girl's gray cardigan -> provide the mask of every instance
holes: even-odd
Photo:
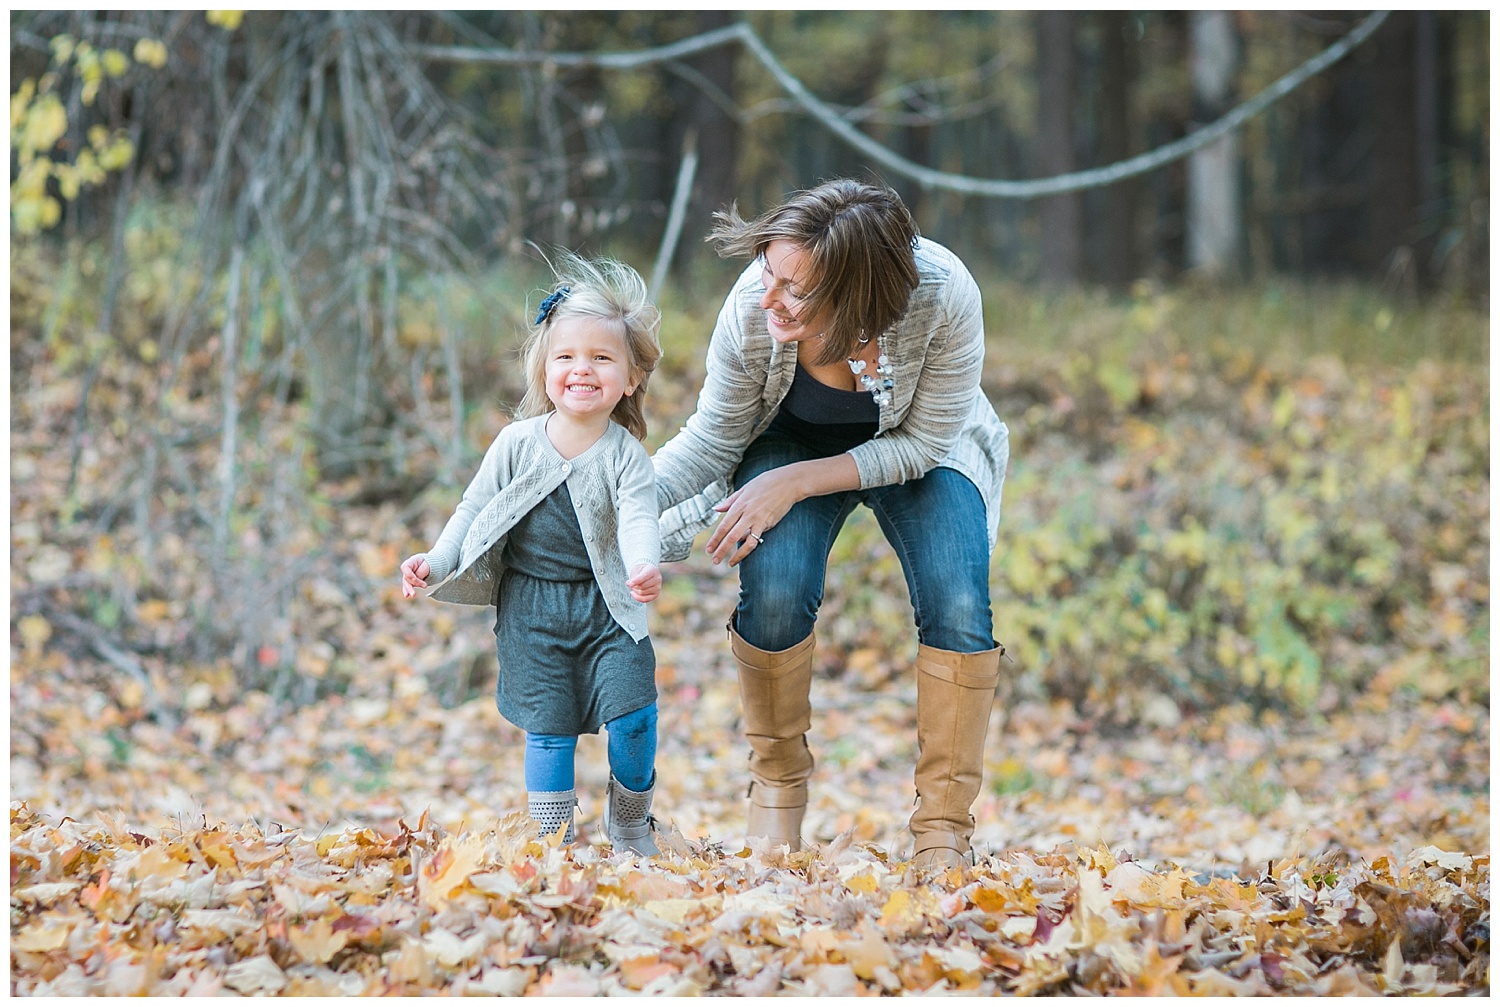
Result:
[[[597,583],[613,618],[637,643],[647,635],[646,606],[632,598],[625,583],[629,572],[641,563],[660,564],[660,548],[653,469],[644,447],[614,421],[594,445],[572,459],[563,459],[545,435],[546,415],[512,422],[497,435],[453,514],[426,557],[430,566],[428,598],[457,604],[490,605],[504,567],[501,558],[507,534],[523,516],[566,481]]]
[[[961,261],[944,246],[919,237],[915,253],[920,280],[901,319],[879,338],[894,373],[891,403],[880,406],[877,436],[851,450],[863,488],[905,482],[940,466],[953,467],[973,482],[984,498],[991,549],[997,536],[1003,483],[1008,462],[1008,431],[979,387],[985,343],[979,288]],[[714,522],[713,506],[731,492],[730,480],[748,445],[770,425],[795,375],[797,345],[773,341],[759,301],[764,292],[759,265],[752,263],[735,283],[719,315],[707,355],[705,381],[695,410],[680,431],[653,455],[664,559],[677,561],[688,556],[694,537]]]

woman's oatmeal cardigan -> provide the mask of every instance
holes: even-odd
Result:
[[[894,385],[889,402],[880,406],[876,437],[851,449],[863,489],[921,477],[936,466],[952,467],[972,481],[984,498],[991,549],[997,536],[1003,483],[1008,462],[1008,430],[980,388],[985,336],[978,285],[958,257],[938,243],[919,238],[914,252],[920,279],[901,318],[881,336],[880,345],[892,368]],[[715,521],[713,506],[731,491],[730,481],[747,447],[771,424],[796,372],[797,346],[772,340],[760,301],[764,292],[759,265],[751,263],[736,282],[721,311],[708,350],[705,381],[695,411],[678,433],[653,455],[664,560],[685,559],[695,536]]]

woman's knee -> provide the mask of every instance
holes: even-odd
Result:
[[[916,617],[919,641],[924,644],[946,650],[967,653],[974,653],[993,648],[993,619],[987,583],[982,591],[973,586],[950,582],[935,590],[930,589],[922,594],[917,604]]]
[[[768,552],[765,556],[748,558],[741,566],[740,598],[736,612],[735,629],[746,641],[758,649],[776,651],[795,645],[811,633],[822,598],[822,564],[809,562],[807,556],[775,558]]]

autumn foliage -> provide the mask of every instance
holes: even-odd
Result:
[[[724,631],[736,579],[700,557],[672,567],[653,615],[662,706],[659,812],[668,853],[654,862],[612,856],[597,823],[607,769],[596,737],[580,746],[581,843],[560,849],[525,823],[519,734],[493,710],[494,641],[484,612],[399,603],[398,558],[432,541],[470,464],[515,402],[508,331],[464,350],[468,406],[456,420],[431,341],[432,301],[402,301],[395,341],[413,366],[387,392],[412,425],[390,433],[391,458],[345,479],[319,474],[308,446],[306,389],[284,371],[275,315],[254,315],[229,382],[238,403],[233,479],[224,479],[225,359],[214,338],[169,341],[181,237],[148,221],[124,233],[128,273],[109,335],[96,329],[105,257],[35,245],[12,259],[11,989],[15,994],[782,993],[1475,993],[1489,990],[1488,400],[1480,315],[1311,291],[1299,316],[1264,292],[1138,291],[1080,304],[993,286],[985,388],[1012,427],[1013,464],[992,575],[997,634],[1011,655],[991,729],[972,869],[920,879],[903,862],[915,748],[912,626],[899,565],[872,520],[858,512],[836,544],[816,663],[810,851],[791,855],[743,844],[744,748]],[[670,434],[691,406],[709,313],[667,303],[667,358],[649,399],[653,444]],[[1336,327],[1380,344],[1364,355],[1325,335]]]

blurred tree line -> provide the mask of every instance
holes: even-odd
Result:
[[[660,238],[686,133],[696,134],[699,163],[677,267],[693,263],[711,212],[736,200],[749,212],[826,177],[873,174],[871,164],[806,115],[737,44],[631,70],[443,62],[404,54],[403,45],[419,43],[573,52],[630,51],[692,36],[743,18],[813,92],[891,149],[921,164],[978,177],[1032,178],[1115,162],[1198,129],[1349,30],[1363,15],[1350,12],[658,12],[493,11],[456,13],[250,12],[232,31],[189,12],[12,12],[12,81],[42,78],[57,55],[50,42],[60,35],[126,51],[142,37],[167,41],[166,65],[110,78],[87,110],[78,101],[88,81],[78,72],[66,142],[80,149],[90,125],[141,131],[136,179],[167,195],[195,196],[261,178],[246,154],[224,161],[215,148],[236,129],[286,163],[261,165],[322,189],[297,207],[314,223],[376,207],[378,186],[415,182],[405,209],[422,214],[431,257],[517,253],[526,239],[571,246],[612,244],[650,256]],[[1343,274],[1416,288],[1482,293],[1487,275],[1488,117],[1488,12],[1394,12],[1370,42],[1253,121],[1238,137],[1238,158],[1225,166],[1237,221],[1224,271],[1230,275]],[[1023,203],[928,190],[875,168],[910,201],[924,230],[1009,276],[1121,284],[1143,277],[1173,279],[1193,266],[1188,162],[1103,188]],[[119,179],[85,192],[62,212],[68,234],[106,227]],[[226,211],[218,226],[256,231],[271,224]],[[1219,41],[1194,21],[1221,19]],[[325,135],[292,140],[296,126]]]
[[[1488,305],[1488,12],[1394,12],[1364,44],[1251,121],[1233,139],[1123,183],[1033,201],[973,197],[929,189],[873,165],[798,105],[740,42],[626,69],[517,57],[518,53],[633,53],[748,22],[767,49],[842,119],[906,159],[940,170],[993,180],[1043,177],[1116,162],[1193,133],[1345,35],[1367,15],[1352,12],[461,12],[16,11],[11,14],[13,392],[52,388],[13,417],[13,434],[63,401],[71,419],[40,432],[67,485],[46,532],[96,550],[88,529],[121,538],[146,572],[110,579],[94,625],[128,624],[142,604],[183,600],[200,659],[231,652],[236,667],[288,682],[298,647],[328,630],[304,621],[293,588],[317,564],[337,564],[339,544],[321,535],[332,504],[404,506],[403,523],[431,503],[421,495],[470,471],[474,447],[493,435],[496,402],[516,402],[520,383],[505,349],[524,320],[527,287],[543,279],[532,243],[610,252],[645,268],[658,257],[686,162],[697,162],[674,260],[674,314],[698,326],[722,296],[728,272],[700,240],[722,206],[754,214],[792,190],[835,176],[881,177],[904,194],[925,234],[954,247],[980,277],[1112,290],[1144,281],[1342,277],[1423,300]],[[1145,396],[1128,374],[1080,398],[1079,417],[1105,416],[1106,391],[1124,385],[1120,410]],[[1013,376],[1008,407],[1040,409],[1073,394],[1041,394],[1028,408]],[[359,562],[372,583],[395,567],[378,549]],[[350,581],[347,596],[363,598],[368,583]]]
[[[281,396],[305,390],[313,400],[320,461],[333,473],[385,455],[391,408],[381,390],[392,369],[410,363],[396,344],[402,300],[450,277],[528,256],[527,242],[616,252],[643,266],[656,257],[689,145],[697,165],[672,266],[682,281],[706,270],[717,288],[726,273],[701,243],[714,211],[735,202],[753,214],[792,190],[835,176],[882,177],[906,196],[924,232],[954,247],[983,276],[1116,286],[1201,273],[1233,280],[1285,274],[1349,276],[1406,291],[1488,296],[1488,12],[1393,12],[1371,39],[1222,142],[1162,169],[1114,184],[1025,202],[924,189],[860,155],[803,110],[737,42],[632,68],[459,60],[432,54],[436,47],[559,53],[634,52],[746,20],[790,71],[856,127],[914,163],[980,178],[1038,178],[1116,162],[1199,129],[1351,29],[1364,15],[1260,12],[532,12],[12,12],[12,236],[46,233],[113,243],[99,329],[109,332],[128,213],[140,204],[191,207],[175,226],[202,281],[181,290],[160,343],[171,372],[216,318],[270,310],[278,326]],[[461,381],[451,325],[441,324],[444,344],[433,355],[453,386]],[[254,338],[231,324],[224,340]]]

